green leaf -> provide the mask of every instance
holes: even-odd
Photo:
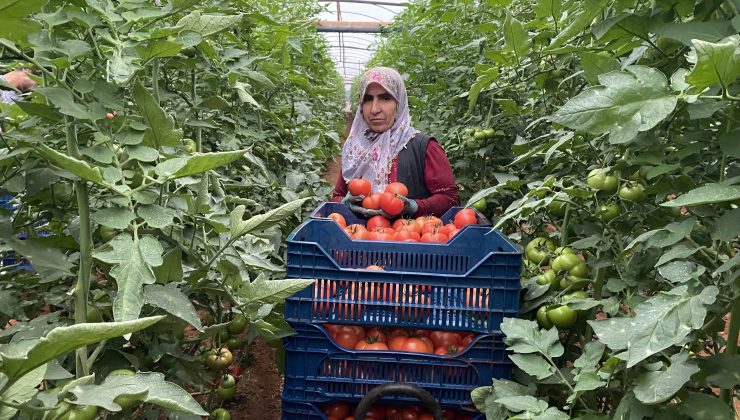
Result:
[[[237,206],[230,214],[230,229],[231,239],[235,239],[248,233],[264,230],[275,225],[281,221],[294,215],[309,198],[303,198],[285,204],[266,213],[255,216],[245,221],[242,219],[245,212],[245,206],[241,205]]]
[[[685,243],[680,243],[673,247],[663,254],[655,265],[657,268],[668,262],[677,259],[683,259],[689,257],[699,250],[696,246]]]
[[[474,404],[477,409],[485,414],[488,419],[509,418],[511,413],[502,406],[494,401],[499,398],[493,386],[487,386],[485,387],[481,387],[474,389],[471,393],[471,397]]]
[[[110,275],[115,279],[118,287],[118,292],[113,303],[113,309],[114,319],[118,321],[126,321],[138,318],[143,304],[143,286],[147,284],[153,284],[156,280],[153,273],[152,268],[162,264],[162,248],[156,238],[147,235],[135,240],[127,235],[118,235],[105,248],[92,254],[98,260],[115,265],[110,269]]]
[[[680,261],[673,261],[659,267],[658,270],[661,276],[673,283],[683,283],[693,279],[699,278],[706,270],[706,267],[698,265],[693,262],[685,260]]]
[[[630,142],[640,132],[649,130],[668,116],[676,106],[677,98],[669,92],[665,75],[656,69],[642,66],[628,66],[625,71],[617,71],[598,76],[602,86],[592,87],[570,100],[551,117],[553,121],[577,130],[582,130],[594,134],[609,133],[611,143],[618,144]]]
[[[735,130],[724,134],[719,137],[719,144],[722,151],[724,153],[731,157],[740,158],[740,129],[735,129]]]
[[[102,209],[101,209],[92,214],[91,217],[96,223],[121,230],[126,229],[136,217],[134,213],[129,209],[119,207]]]
[[[501,404],[511,411],[515,412],[528,411],[526,412],[539,413],[544,412],[548,407],[547,403],[532,396],[511,396],[507,397],[503,397],[496,400],[497,403]]]
[[[583,6],[583,10],[573,14],[573,18],[555,38],[553,38],[550,44],[545,51],[551,51],[562,46],[580,33],[589,26],[595,17],[600,14],[607,4],[607,0],[592,0],[579,3]]]
[[[61,40],[56,43],[55,50],[67,56],[67,59],[71,62],[78,57],[86,55],[92,51],[91,46],[86,42],[81,40],[73,39],[67,40]]]
[[[690,332],[702,327],[706,313],[706,306],[713,303],[719,291],[715,286],[706,287],[698,294],[689,294],[687,286],[680,286],[668,292],[661,292],[635,308],[636,316],[632,318],[613,318],[622,320],[617,323],[608,324],[610,320],[596,321],[589,321],[600,340],[614,350],[620,350],[626,347],[629,351],[629,358],[627,362],[627,367],[631,367],[654,354],[674,345],[681,343]],[[624,343],[625,334],[629,339]]]
[[[272,81],[262,73],[250,70],[245,70],[242,74],[260,84],[267,88],[271,89],[276,87]]]
[[[163,228],[171,225],[175,216],[175,211],[171,209],[162,207],[155,204],[140,206],[137,213],[151,228]]]
[[[239,150],[235,151],[206,153],[196,153],[187,158],[185,165],[177,170],[174,174],[170,175],[171,178],[179,178],[199,174],[228,164],[244,156],[246,150]]]
[[[44,364],[26,374],[11,385],[0,395],[0,400],[7,402],[18,404],[22,404],[27,402],[33,398],[38,392],[37,388],[43,380],[48,366]],[[0,408],[0,419],[7,420],[13,418],[17,411],[16,409],[8,406],[2,405]]]
[[[716,84],[719,84],[726,88],[730,86],[740,74],[740,35],[734,35],[715,43],[708,42],[695,39],[691,41],[695,48],[690,53],[688,57],[689,61],[695,64],[691,71],[686,77],[686,82],[700,89],[706,88]]]
[[[740,208],[736,208],[725,213],[717,219],[716,219],[714,228],[712,232],[712,240],[729,241],[740,233]]]
[[[699,365],[703,372],[707,374],[706,382],[712,385],[720,388],[729,389],[740,385],[740,355],[735,354],[731,355],[726,353],[719,353],[711,356],[699,359]]]
[[[187,322],[199,331],[203,332],[203,328],[194,308],[188,297],[178,288],[176,283],[173,282],[166,285],[153,284],[144,286],[144,303],[158,307]]]
[[[533,376],[540,380],[550,377],[555,373],[554,367],[547,362],[543,357],[537,354],[513,354],[509,356],[513,363],[528,375]]]
[[[726,20],[713,20],[708,22],[696,21],[690,21],[678,23],[674,22],[661,23],[653,26],[650,31],[656,34],[677,40],[687,46],[692,46],[692,40],[696,39],[703,41],[715,42],[737,32],[733,30],[731,23]]]
[[[605,344],[598,341],[591,341],[586,344],[580,357],[573,362],[574,367],[581,370],[589,370],[596,371],[605,349]]]
[[[129,158],[143,162],[152,162],[156,161],[159,157],[159,152],[155,149],[146,146],[140,145],[133,145],[126,148]]]
[[[688,207],[707,204],[724,202],[729,201],[733,201],[740,198],[740,186],[710,183],[712,184],[706,184],[700,187],[690,191],[680,196],[673,200],[659,204],[665,207]]]
[[[176,26],[181,26],[184,31],[190,31],[199,33],[204,37],[208,36],[226,29],[238,23],[242,20],[242,15],[201,15],[200,12],[194,11],[177,22]]]
[[[585,51],[580,53],[581,66],[584,72],[584,75],[587,81],[592,85],[598,84],[599,78],[598,80],[599,75],[620,70],[619,62],[615,59],[608,55],[603,55],[596,53]]]
[[[121,410],[121,406],[113,400],[121,395],[138,396],[146,403],[152,404],[172,410],[199,416],[207,416],[208,414],[189,393],[174,383],[166,381],[164,374],[157,372],[139,372],[132,376],[122,375],[109,376],[99,385],[90,384],[77,386],[69,390],[77,397],[74,403],[84,405],[95,405],[110,411],[116,412]]]
[[[272,303],[277,304],[282,303],[285,299],[315,283],[315,279],[295,279],[273,280],[265,280],[263,276],[258,276],[253,282],[245,282],[243,286],[239,291],[239,295],[250,302]]]
[[[32,13],[41,11],[42,7],[47,2],[44,0],[5,0],[0,3],[0,19],[13,18],[23,18],[27,17]]]
[[[149,42],[146,47],[141,46],[137,46],[136,50],[140,58],[145,62],[146,62],[154,58],[168,57],[172,57],[178,54],[181,50],[182,44],[162,39],[156,39]]]
[[[730,259],[724,263],[713,272],[711,276],[715,277],[731,269],[740,264],[740,253],[737,253]]]
[[[637,399],[646,404],[655,404],[663,402],[669,399],[677,392],[682,389],[685,383],[689,381],[691,376],[700,370],[695,364],[689,362],[689,355],[687,349],[680,353],[674,354],[671,358],[671,364],[667,369],[655,372],[647,371],[638,376],[635,380],[634,392]]]
[[[102,144],[98,144],[91,147],[83,149],[80,152],[84,155],[89,157],[101,163],[108,164],[112,162],[114,154],[109,148]]]
[[[79,347],[95,343],[104,340],[117,337],[147,328],[161,320],[164,316],[156,316],[123,322],[86,323],[54,328],[42,338],[15,342],[7,345],[0,350],[3,363],[0,367],[0,372],[5,373],[12,382],[61,355],[65,354]]]
[[[18,101],[14,103],[28,114],[34,116],[38,116],[47,120],[54,123],[58,122],[63,117],[49,106],[45,104],[32,102],[22,101]]]
[[[534,5],[534,9],[537,17],[541,19],[548,19],[553,18],[557,22],[560,17],[562,13],[562,4],[561,0],[538,0],[536,5]]]
[[[472,113],[474,109],[481,91],[489,87],[493,83],[498,80],[499,77],[498,68],[492,67],[483,74],[479,75],[476,80],[470,88],[468,94],[468,114]]]
[[[510,318],[505,318],[501,325],[501,330],[506,336],[504,339],[510,350],[519,353],[539,353],[548,357],[553,358],[562,356],[564,352],[564,348],[560,342],[556,327],[549,330],[539,329],[537,322],[522,319]]]
[[[689,393],[688,398],[682,398],[680,403],[677,408],[684,415],[696,420],[725,420],[732,419],[733,415],[729,406],[717,397],[705,394],[695,393]]]
[[[57,87],[39,87],[33,90],[39,93],[46,97],[51,103],[57,107],[60,113],[82,120],[95,120],[103,118],[107,112],[100,103],[91,101],[84,104],[76,103],[74,98],[71,92],[63,88]]]
[[[520,21],[513,17],[508,12],[502,29],[504,37],[504,49],[507,51],[513,52],[518,62],[531,51],[531,45],[529,35],[522,25]]]
[[[72,276],[75,265],[69,261],[68,256],[61,250],[48,238],[30,238],[23,240],[17,239],[9,223],[0,223],[0,237],[18,254],[28,259],[34,269],[45,281],[55,281],[67,276]]]
[[[594,234],[594,235],[575,241],[567,245],[576,249],[588,249],[594,247],[599,244],[603,243],[604,237],[600,234]]]
[[[159,106],[150,92],[137,81],[133,89],[133,97],[136,103],[143,115],[147,127],[144,134],[144,143],[156,149],[166,146],[173,147],[179,145],[182,137],[182,130],[175,130],[173,118],[165,114],[164,110]]]
[[[162,264],[153,268],[153,272],[156,278],[156,282],[160,284],[166,284],[172,282],[177,282],[182,281],[183,277],[182,264],[182,251],[178,248],[173,248],[164,255]]]
[[[283,318],[277,315],[269,319],[257,319],[252,321],[252,325],[256,327],[260,335],[264,337],[268,341],[276,341],[291,335],[295,334],[295,332],[292,328]]]
[[[83,179],[102,185],[107,185],[104,181],[99,169],[91,167],[87,162],[73,158],[48,147],[48,146],[42,144],[37,146],[39,153],[48,159],[54,164]]]

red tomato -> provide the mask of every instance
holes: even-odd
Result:
[[[430,215],[428,216],[421,216],[415,219],[416,222],[419,226],[421,229],[427,223],[432,222],[440,226],[444,224],[441,219],[435,216]]]
[[[444,243],[448,241],[448,239],[444,234],[438,233],[426,233],[421,236],[420,242],[437,243]]]
[[[461,335],[455,332],[439,331],[433,331],[429,336],[432,341],[436,347],[455,345],[455,346],[459,345],[462,339]]]
[[[350,410],[350,406],[345,402],[338,402],[323,407],[322,409],[328,417],[334,417],[339,419],[343,419],[349,415],[351,411]]]
[[[457,229],[453,224],[453,227],[450,229],[448,234],[445,235],[448,237],[448,240],[452,239],[458,232],[459,234],[460,229]]]
[[[391,420],[400,420],[401,411],[398,407],[390,406],[386,407],[385,411],[386,419]]]
[[[423,329],[417,329],[413,331],[413,335],[417,336],[421,336],[430,337],[432,331]]]
[[[423,412],[418,416],[418,420],[434,420],[434,418],[432,414],[428,412]]]
[[[408,195],[408,189],[403,183],[399,182],[395,182],[388,184],[386,188],[385,187],[385,192],[389,192],[393,194],[396,194],[404,196],[404,197]]]
[[[367,337],[359,341],[356,345],[354,349],[357,350],[363,350],[367,351],[372,350],[389,350],[388,346],[384,343],[380,341],[376,340],[372,338]]]
[[[379,342],[386,343],[387,345],[387,339],[386,335],[381,329],[376,327],[372,327],[367,330],[367,332],[366,337],[372,339]]]
[[[464,349],[470,345],[475,337],[475,336],[471,334],[464,337],[462,339],[459,346]]]
[[[426,222],[422,227],[421,232],[422,236],[425,233],[443,233],[440,229],[444,226],[440,223],[434,222]]]
[[[333,337],[335,341],[339,346],[350,350],[355,349],[358,343],[362,338],[350,332],[343,331],[339,332]]]
[[[370,195],[365,197],[362,202],[362,207],[366,208],[367,209],[372,209],[376,210],[380,209],[380,205],[379,201],[380,195],[377,193],[373,193]]]
[[[363,225],[357,224],[353,224],[344,228],[345,231],[351,239],[356,240],[362,240],[366,239],[368,233],[366,229]]]
[[[409,335],[408,331],[405,330],[400,328],[399,328],[392,330],[388,336],[389,339],[400,336],[404,337],[408,337]]]
[[[448,346],[440,346],[436,347],[434,353],[438,355],[448,356],[452,356],[456,355],[459,351],[458,347],[455,345],[450,345]]]
[[[404,204],[401,200],[390,193],[384,192],[386,193],[382,193],[380,200],[380,206],[382,210],[386,213],[391,216],[395,216],[399,214],[403,211]]]
[[[417,242],[420,240],[421,236],[416,232],[405,230],[403,231],[397,231],[395,234],[395,240],[398,241],[405,241],[409,240],[412,241]]]
[[[461,210],[455,215],[454,220],[454,224],[458,229],[462,229],[465,225],[477,224],[477,218],[476,214],[474,210],[470,208],[465,209]]]
[[[399,419],[404,420],[417,420],[419,415],[420,411],[417,407],[408,407],[401,410]]]
[[[386,408],[381,405],[374,405],[369,408],[366,415],[366,420],[384,420],[386,417]]]
[[[339,331],[340,327],[340,325],[332,324],[324,324],[324,328],[326,329],[330,336],[335,334]]]
[[[334,220],[343,228],[347,227],[346,226],[346,221],[343,215],[342,215],[338,213],[332,213],[327,217]]]
[[[390,228],[391,224],[389,220],[384,217],[380,215],[371,217],[368,221],[366,228],[371,231],[378,227],[385,227]]]
[[[355,196],[360,195],[366,196],[366,197],[370,195],[371,191],[371,184],[369,180],[361,178],[357,178],[350,180],[348,184],[348,188],[351,194]]]
[[[365,268],[366,270],[377,271],[384,271],[384,268],[380,266],[376,265],[371,265]]]
[[[390,350],[423,353],[432,353],[433,349],[421,338],[429,339],[425,337],[411,337],[397,336],[390,339],[388,346]]]

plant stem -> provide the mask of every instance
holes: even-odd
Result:
[[[160,96],[158,83],[159,73],[159,61],[157,57],[152,60],[152,85],[153,95],[155,100],[158,106],[160,103]]]
[[[76,193],[78,209],[80,220],[80,261],[77,282],[75,286],[75,308],[74,313],[75,323],[87,323],[87,298],[89,293],[92,264],[92,236],[88,190],[84,180],[74,181],[74,188]],[[79,160],[81,156],[78,148],[76,124],[71,117],[65,116],[67,146],[69,155]],[[87,361],[88,355],[86,345],[76,349],[76,376],[80,378],[89,374]]]
[[[738,350],[737,342],[740,331],[740,299],[735,299],[734,301],[732,310],[730,316],[730,321],[728,337],[724,354],[731,356],[737,354]],[[720,392],[721,399],[727,403],[732,405],[732,400],[731,395],[732,387],[728,389],[722,389]]]

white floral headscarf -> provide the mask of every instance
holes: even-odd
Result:
[[[347,181],[354,178],[364,178],[371,181],[373,191],[383,191],[387,185],[393,160],[398,154],[417,133],[411,124],[407,95],[403,79],[396,70],[386,67],[377,67],[369,70],[362,76],[360,83],[360,102],[348,138],[343,146],[342,161],[342,176]],[[373,132],[366,123],[362,114],[362,99],[370,83],[378,83],[396,99],[397,105],[395,120],[390,129],[382,133]]]

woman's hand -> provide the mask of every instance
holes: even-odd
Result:
[[[418,205],[415,200],[406,197],[402,195],[396,194],[396,197],[400,199],[404,204],[404,206],[401,215],[406,216],[414,216],[418,211]]]
[[[382,210],[377,210],[364,208],[361,204],[365,197],[364,195],[353,196],[348,192],[346,196],[342,199],[341,203],[347,205],[352,212],[361,216],[368,218],[378,215],[380,215],[390,219],[391,217]]]

